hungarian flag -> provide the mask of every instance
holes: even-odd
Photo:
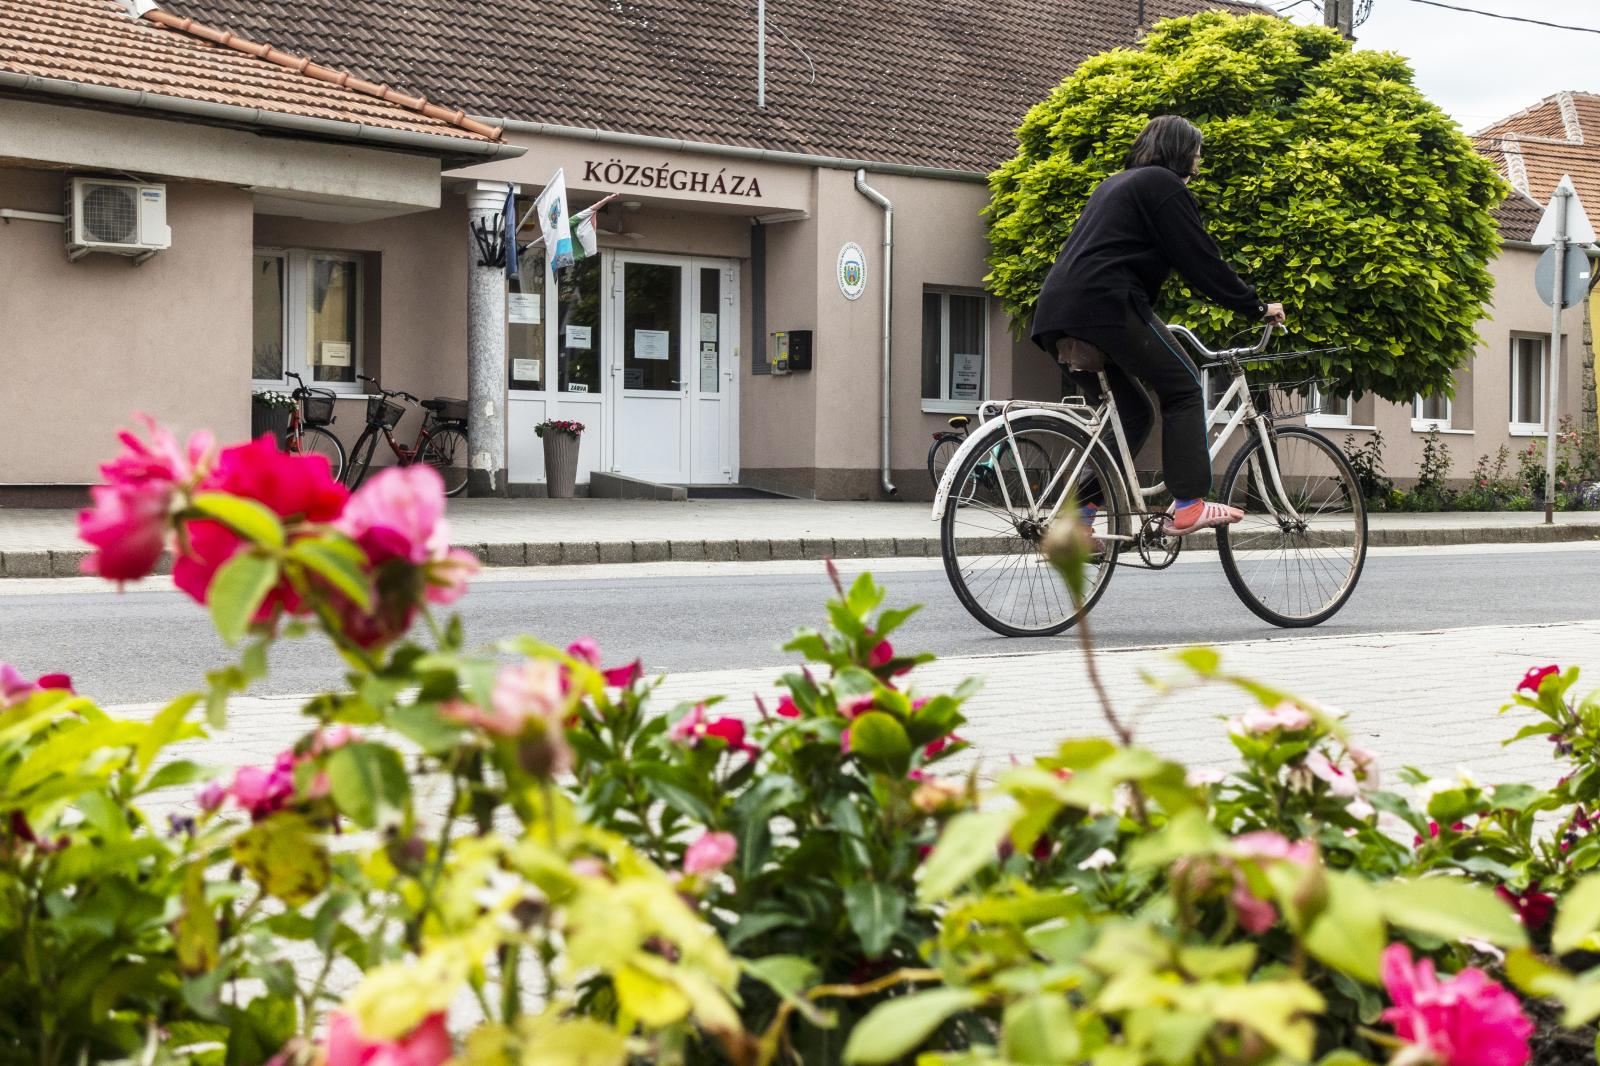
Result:
[[[574,250],[574,259],[580,259],[595,255],[598,250],[597,232],[594,220],[595,208],[589,208],[572,217],[571,221],[572,229],[576,239],[576,246]]]
[[[541,193],[536,202],[536,211],[543,236],[546,252],[552,268],[557,269],[570,265],[574,260],[571,221],[568,214],[568,203],[563,170],[559,169]]]

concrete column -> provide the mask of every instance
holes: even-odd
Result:
[[[472,231],[481,223],[493,229],[499,217],[502,228],[507,186],[504,182],[479,181],[467,188],[469,229],[464,236],[469,245],[468,340],[468,387],[470,464],[468,492],[471,497],[507,495],[506,358],[506,286],[504,266],[481,266],[479,245]]]

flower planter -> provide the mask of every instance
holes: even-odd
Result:
[[[289,406],[267,404],[253,399],[251,409],[251,439],[259,438],[263,434],[270,433],[280,448],[286,448],[288,430],[293,408]]]
[[[579,435],[559,430],[549,430],[543,434],[545,472],[548,495],[552,498],[573,498],[575,487],[580,439]]]

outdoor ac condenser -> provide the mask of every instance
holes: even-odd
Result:
[[[69,259],[75,260],[91,252],[104,252],[134,257],[137,264],[171,245],[171,231],[166,220],[166,185],[76,177],[71,179],[67,190],[66,233]]]

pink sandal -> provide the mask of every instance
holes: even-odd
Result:
[[[1170,536],[1183,536],[1201,529],[1212,528],[1237,522],[1243,518],[1243,512],[1236,508],[1209,501],[1201,501],[1198,507],[1191,506],[1185,510],[1194,514],[1187,523],[1178,526],[1171,508],[1162,526],[1163,533]]]

